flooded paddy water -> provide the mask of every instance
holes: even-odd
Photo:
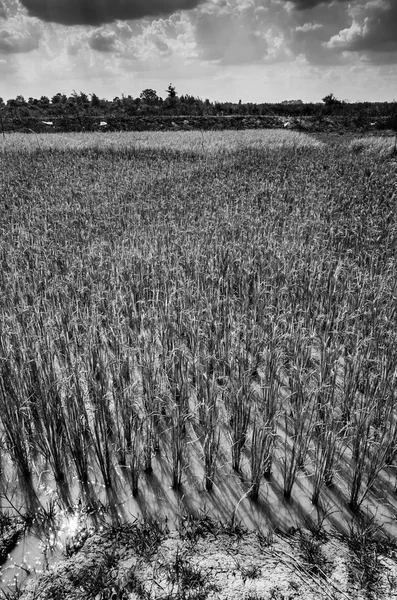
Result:
[[[395,469],[386,469],[380,476],[380,484],[369,492],[359,514],[349,509],[348,504],[352,459],[347,452],[336,468],[333,485],[323,491],[320,502],[315,506],[312,502],[314,466],[310,464],[310,455],[314,458],[313,449],[309,453],[305,467],[297,472],[293,496],[287,500],[283,494],[284,478],[281,453],[276,453],[271,476],[262,483],[258,499],[254,503],[250,498],[250,457],[248,449],[243,454],[239,474],[232,469],[226,435],[222,440],[217,460],[216,480],[210,492],[205,489],[205,478],[202,463],[202,450],[195,440],[191,440],[180,488],[176,490],[170,486],[172,465],[167,457],[171,451],[165,442],[153,459],[152,473],[141,473],[139,492],[133,497],[128,472],[116,465],[112,487],[105,488],[98,470],[83,488],[74,476],[68,483],[73,504],[64,507],[57,493],[55,483],[49,472],[41,474],[37,479],[29,509],[26,503],[27,497],[19,487],[14,476],[10,478],[14,486],[7,484],[7,493],[2,495],[2,511],[12,514],[30,515],[26,527],[0,570],[1,590],[18,590],[31,578],[48,570],[80,547],[87,536],[102,532],[105,526],[154,519],[169,530],[177,530],[183,520],[190,515],[210,517],[214,522],[239,524],[249,531],[256,531],[266,536],[275,531],[289,532],[299,530],[302,526],[346,535],[355,524],[370,522],[378,529],[378,533],[397,537],[397,504],[395,491],[396,477]],[[280,428],[278,435],[282,438],[286,435]],[[35,513],[28,512],[34,507]]]

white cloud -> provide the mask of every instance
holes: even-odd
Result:
[[[313,31],[320,29],[324,27],[323,24],[319,23],[310,23],[308,22],[298,26],[295,29],[295,31],[300,31],[304,32]]]
[[[22,15],[5,20],[3,29],[0,29],[0,54],[26,53],[38,49],[42,35],[42,27],[36,20],[32,20]]]

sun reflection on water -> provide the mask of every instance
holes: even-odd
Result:
[[[73,514],[65,514],[62,522],[60,527],[60,531],[63,532],[66,537],[70,538],[75,536],[78,531],[80,523],[80,516],[78,512]]]

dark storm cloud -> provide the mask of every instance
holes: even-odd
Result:
[[[0,18],[5,19],[7,18],[7,13],[6,8],[3,2],[0,0]]]
[[[21,0],[21,4],[27,9],[30,16],[34,16],[44,21],[58,23],[65,25],[91,25],[96,26],[120,20],[131,20],[149,17],[169,15],[179,10],[188,10],[196,7],[204,0]]]
[[[302,10],[311,9],[317,6],[322,5],[329,5],[337,3],[346,3],[350,0],[286,0],[284,1],[289,2],[298,10]]]

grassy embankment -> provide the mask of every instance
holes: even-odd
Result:
[[[284,131],[202,134],[196,132],[171,134],[7,136],[1,143],[0,222],[0,289],[0,415],[3,460],[10,463],[26,493],[26,508],[38,510],[37,474],[50,469],[62,504],[73,505],[72,476],[77,477],[84,502],[93,501],[92,467],[98,472],[105,488],[116,489],[121,476],[129,482],[131,493],[136,496],[150,473],[163,465],[166,485],[187,491],[186,481],[199,480],[209,496],[234,471],[242,478],[241,492],[253,501],[264,501],[264,483],[279,475],[281,498],[301,500],[297,483],[302,474],[307,478],[309,498],[316,507],[332,488],[349,511],[357,512],[376,489],[391,504],[397,448],[396,380],[396,164],[388,157],[362,147],[328,147],[305,136]],[[3,495],[9,495],[11,477],[8,468],[3,470]]]

